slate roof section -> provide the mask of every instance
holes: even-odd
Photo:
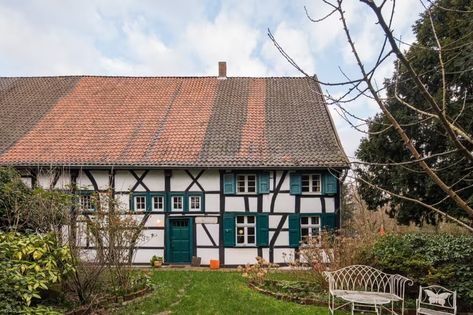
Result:
[[[315,168],[329,167],[344,168],[348,166],[348,160],[342,148],[318,85],[311,78],[274,77],[262,78],[230,77],[224,80],[213,77],[129,77],[69,76],[60,77],[0,78],[0,165],[29,166],[110,166],[260,168],[282,167]]]

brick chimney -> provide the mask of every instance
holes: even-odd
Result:
[[[225,79],[227,78],[226,67],[226,62],[224,61],[220,61],[218,64],[218,79]]]

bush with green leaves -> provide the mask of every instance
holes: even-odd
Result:
[[[48,289],[52,284],[57,283],[74,268],[71,263],[71,255],[68,247],[59,244],[54,234],[39,235],[37,234],[23,234],[12,232],[0,232],[0,309],[6,313],[40,313],[43,311],[49,312],[48,309],[41,306],[33,306],[36,299],[41,299],[41,293]]]
[[[411,233],[402,235],[387,235],[383,237],[379,237],[372,247],[368,248],[365,253],[365,263],[371,265],[389,273],[398,273],[414,280],[415,286],[411,292],[414,298],[418,290],[418,285],[438,284],[458,292],[458,304],[465,309],[471,309],[473,305],[473,236],[466,235],[432,234]]]

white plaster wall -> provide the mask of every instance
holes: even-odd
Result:
[[[275,201],[274,212],[294,212],[295,203],[294,198],[295,197],[287,193],[279,193],[277,196]]]
[[[199,184],[207,191],[219,191],[220,189],[220,178],[219,171],[217,170],[205,170],[204,172],[198,180]],[[200,191],[200,190],[198,186],[194,184],[194,185],[191,189],[191,191]],[[192,171],[193,175],[196,176],[198,172],[199,171]]]
[[[115,194],[115,198],[118,204],[122,209],[129,210],[129,194]]]
[[[135,251],[134,262],[135,263],[148,263],[149,265],[150,260],[153,255],[164,257],[164,250],[160,249],[140,249]]]
[[[164,227],[165,223],[165,216],[162,214],[151,214],[148,218],[147,222],[145,223],[145,227]]]
[[[87,261],[94,261],[96,257],[96,250],[92,249],[86,249],[88,250],[83,250],[80,252],[80,256],[82,260]]]
[[[171,191],[185,191],[186,188],[191,184],[192,180],[188,174],[183,170],[173,170],[171,178]]]
[[[253,264],[257,261],[254,259],[258,256],[257,253],[257,249],[255,248],[225,248],[225,264],[232,265],[241,265],[246,264],[248,263]]]
[[[165,180],[164,171],[160,170],[150,170],[143,180],[143,183],[152,191],[164,191],[165,189]]]
[[[265,212],[270,212],[270,210],[271,200],[273,195],[272,193],[270,194],[266,194],[262,195],[262,205],[263,203],[262,211]]]
[[[62,190],[70,189],[71,187],[70,175],[69,172],[65,171],[61,173],[56,184],[54,188],[57,189],[64,189]]]
[[[289,190],[289,173],[288,173],[281,187],[281,190]],[[276,186],[279,182],[283,172],[281,171],[277,171],[276,174]]]
[[[48,189],[50,186],[52,182],[52,178],[49,174],[45,173],[41,173],[37,175],[37,184],[42,187],[46,189]]]
[[[218,248],[214,249],[202,248],[197,248],[197,256],[200,257],[201,257],[201,264],[204,265],[208,265],[210,264],[210,260],[218,260],[219,258],[219,250]]]
[[[95,180],[99,189],[102,190],[108,189],[109,187],[110,179],[110,175],[108,171],[100,170],[94,170],[90,172],[93,177]]]
[[[31,188],[32,186],[32,178],[30,177],[22,177],[21,180],[27,187]]]
[[[225,211],[229,212],[238,211],[245,211],[245,206],[244,199],[242,196],[234,197],[229,196],[225,197]]]
[[[143,230],[142,233],[142,237],[138,243],[137,246],[144,247],[164,247],[164,230]]]
[[[275,245],[278,246],[288,246],[289,244],[289,232],[287,231],[280,231],[280,232],[276,240]]]
[[[197,246],[213,246],[212,242],[211,241],[201,224],[196,224],[196,235],[197,239],[196,242]],[[218,246],[219,242],[219,225],[217,224],[205,224],[209,232],[217,246]]]
[[[320,213],[322,212],[322,208],[321,201],[319,197],[313,196],[315,197],[307,198],[301,198],[301,200],[300,209],[301,213]]]
[[[82,171],[80,171],[77,178],[76,183],[78,188],[80,189],[93,190],[94,188],[91,182],[84,172]]]
[[[205,211],[208,212],[219,212],[220,210],[220,196],[217,194],[205,194]]]
[[[329,197],[331,198],[325,198],[326,212],[329,213],[334,213],[335,211],[335,198],[333,197]]]
[[[278,225],[282,217],[281,215],[269,215],[269,228],[277,228]],[[288,220],[286,219],[284,223],[282,228],[288,228]]]
[[[262,251],[262,258],[263,258],[267,261],[269,262],[270,258],[269,260],[269,248],[263,248]]]
[[[256,212],[258,211],[257,204],[257,197],[249,197],[248,200],[249,200],[248,205],[249,203],[249,211],[252,212]]]
[[[135,178],[129,171],[121,170],[117,170],[115,176],[115,190],[118,191],[129,191],[135,185],[137,180]],[[138,188],[137,186],[137,191],[144,191],[144,190],[140,184]],[[137,174],[141,174],[143,172],[141,171],[137,171]]]
[[[290,262],[288,260],[290,255],[288,254],[292,254],[292,259],[294,259],[294,249],[292,248],[275,248],[273,252],[274,258],[274,263],[286,263]],[[287,254],[286,257],[286,259],[284,259],[284,253]]]

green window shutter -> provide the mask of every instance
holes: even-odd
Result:
[[[298,195],[301,194],[301,176],[302,175],[293,173],[291,174],[290,175],[290,194],[294,195]]]
[[[223,218],[223,232],[224,246],[227,247],[234,247],[235,245],[236,240],[235,221],[235,215],[231,213],[224,213]]]
[[[151,195],[148,191],[146,194],[146,211],[151,211],[152,207],[152,200]]]
[[[256,218],[256,226],[257,230],[256,241],[256,245],[262,247],[267,247],[269,244],[269,218],[268,214],[265,214],[259,213]]]
[[[336,228],[336,215],[334,214],[324,214],[321,219],[322,221],[321,220],[322,229],[327,230],[335,230]]]
[[[295,248],[299,247],[300,241],[300,218],[299,214],[290,214],[288,218],[289,230],[289,247],[291,247]]]
[[[134,197],[132,193],[130,193],[129,196],[129,209],[130,211],[134,211]]]
[[[337,192],[337,178],[333,175],[330,173],[326,173],[323,177],[323,193],[326,194],[336,194]]]
[[[227,173],[223,175],[224,189],[224,194],[235,194],[236,192],[235,177],[233,173]]]
[[[188,212],[189,210],[189,195],[186,191],[183,195],[183,212]]]
[[[268,194],[270,189],[269,188],[269,173],[267,172],[263,172],[258,174],[258,193],[261,194]]]

